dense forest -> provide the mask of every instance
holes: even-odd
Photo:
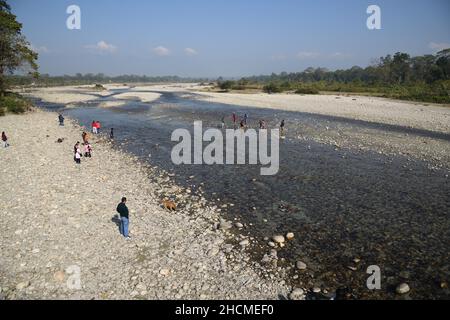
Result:
[[[8,82],[10,86],[30,85],[41,86],[77,85],[92,84],[97,83],[101,84],[110,83],[177,83],[200,82],[205,82],[209,79],[199,78],[186,78],[175,76],[159,76],[133,75],[107,76],[101,73],[95,74],[90,73],[86,74],[78,73],[75,75],[51,76],[47,74],[41,74],[37,79],[29,76],[11,75],[8,78]]]
[[[219,87],[223,90],[232,90],[261,89],[269,93],[276,93],[290,91],[300,94],[316,94],[322,91],[364,93],[400,99],[444,103],[450,103],[450,48],[433,55],[428,55],[413,57],[405,53],[398,53],[381,58],[366,68],[355,66],[349,69],[332,71],[322,68],[309,68],[299,73],[288,73],[284,72],[277,74],[247,77],[236,81],[219,81]]]

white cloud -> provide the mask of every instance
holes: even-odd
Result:
[[[340,52],[328,53],[309,52],[303,51],[304,52],[299,52],[296,57],[301,60],[311,60],[320,58],[329,60],[330,59],[347,59],[352,57],[352,55],[350,54]]]
[[[171,53],[169,49],[165,47],[161,46],[158,46],[152,50],[156,55],[161,56],[169,56]]]
[[[272,56],[269,58],[273,61],[282,61],[287,59],[287,56],[283,54],[277,54]]]
[[[30,43],[29,48],[32,50],[37,53],[48,53],[50,52],[48,48],[45,46],[41,46],[37,47],[32,44],[31,45]]]
[[[297,54],[297,58],[301,60],[305,60],[318,58],[320,55],[319,53],[313,52],[300,52]]]
[[[100,53],[112,53],[116,52],[117,48],[117,47],[102,40],[103,41],[99,41],[97,44],[93,45],[86,45],[85,48],[93,50]]]
[[[341,59],[345,59],[353,57],[351,56],[353,55],[344,53],[340,52],[335,52],[330,55],[330,58]]]
[[[442,43],[430,42],[428,46],[431,49],[435,52],[438,52],[443,50],[446,49],[450,48],[450,43]]]
[[[185,52],[186,55],[191,56],[197,55],[198,53],[195,49],[189,48],[185,48],[184,52]]]

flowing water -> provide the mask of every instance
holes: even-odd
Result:
[[[350,298],[396,298],[395,286],[406,281],[412,289],[407,297],[418,298],[448,299],[450,294],[444,283],[450,280],[450,194],[448,171],[442,169],[430,170],[427,163],[400,156],[387,156],[372,152],[341,150],[329,145],[317,143],[310,139],[298,139],[313,134],[312,128],[319,130],[332,130],[342,128],[364,131],[377,130],[389,137],[390,132],[405,132],[450,141],[448,135],[333,117],[228,105],[198,101],[195,95],[163,92],[160,99],[150,104],[132,100],[122,107],[98,108],[100,102],[115,100],[114,95],[124,91],[117,91],[110,96],[81,104],[76,108],[61,110],[64,114],[78,120],[80,124],[89,127],[92,120],[100,120],[105,134],[113,126],[115,133],[115,144],[136,155],[143,160],[175,174],[173,180],[178,185],[191,188],[195,192],[201,184],[206,200],[219,206],[228,205],[223,212],[224,217],[231,220],[237,218],[248,227],[242,232],[255,238],[257,243],[250,249],[252,257],[258,261],[270,250],[265,237],[293,232],[296,238],[279,251],[278,257],[286,259],[278,265],[286,267],[300,260],[307,264],[307,270],[300,272],[290,268],[286,280],[293,285],[309,288],[318,287],[327,288],[330,292],[344,288]],[[276,176],[260,176],[260,165],[174,165],[171,160],[171,151],[176,142],[170,142],[172,131],[178,128],[186,128],[192,131],[194,120],[202,120],[204,129],[218,126],[224,116],[230,126],[232,112],[242,115],[248,112],[250,126],[256,128],[260,119],[265,119],[271,127],[276,127],[285,118],[288,129],[286,139],[280,142],[280,170]],[[381,290],[367,290],[366,281],[369,276],[366,271],[371,264],[381,268]],[[41,107],[60,110],[60,106],[37,102]]]

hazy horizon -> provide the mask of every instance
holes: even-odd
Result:
[[[173,0],[146,3],[136,0],[125,3],[117,1],[86,1],[16,0],[9,1],[13,12],[23,25],[23,33],[39,55],[40,73],[54,76],[92,73],[113,76],[129,74],[153,76],[173,76],[199,78],[231,78],[285,72],[300,72],[309,67],[323,67],[332,70],[349,68],[355,65],[366,68],[373,59],[400,51],[415,55],[431,54],[450,46],[450,22],[447,18],[450,7],[450,2],[443,0],[386,1],[347,0],[339,1],[262,1],[257,4],[234,0],[222,3],[202,0],[182,1]],[[367,7],[376,3],[381,9],[381,30],[369,30],[366,25]],[[66,27],[67,7],[74,4],[81,8],[81,30],[70,30]]]

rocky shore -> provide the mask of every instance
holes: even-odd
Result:
[[[291,288],[284,282],[282,273],[271,273],[258,263],[252,261],[247,251],[253,240],[238,233],[245,226],[236,221],[221,221],[220,208],[208,206],[202,196],[171,183],[171,176],[139,162],[136,158],[119,150],[106,138],[92,137],[93,159],[83,159],[80,166],[74,164],[72,150],[74,143],[81,140],[82,128],[68,118],[64,127],[58,126],[56,113],[35,110],[25,115],[9,115],[0,118],[0,128],[8,134],[11,147],[0,150],[0,209],[2,216],[0,227],[2,234],[0,241],[0,299],[255,299],[304,298],[302,288]],[[127,196],[130,210],[130,233],[133,240],[126,240],[119,234],[115,209],[122,196]],[[176,199],[179,209],[172,213],[162,209],[161,200],[164,196]],[[267,259],[276,259],[276,250],[273,251]]]

